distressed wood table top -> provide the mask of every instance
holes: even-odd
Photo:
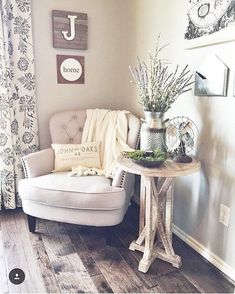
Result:
[[[149,168],[141,166],[133,162],[131,159],[120,156],[117,161],[118,166],[120,167],[124,170],[131,173],[144,176],[157,177],[175,177],[187,175],[191,173],[193,173],[199,170],[201,166],[199,160],[194,157],[193,156],[193,161],[190,163],[179,163],[172,160],[168,160],[161,166],[157,168]]]

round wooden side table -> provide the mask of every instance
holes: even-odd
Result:
[[[161,259],[170,263],[175,267],[179,268],[182,264],[180,256],[175,254],[172,244],[172,233],[173,211],[173,193],[174,179],[179,176],[187,175],[195,172],[200,169],[200,163],[195,157],[191,163],[180,163],[168,160],[161,166],[157,168],[149,168],[143,167],[135,163],[130,159],[120,156],[117,161],[118,166],[122,168],[124,171],[141,176],[140,207],[139,230],[139,235],[137,239],[131,243],[129,249],[134,251],[137,250],[143,252],[143,256],[139,263],[139,271],[146,273],[153,262],[156,258]]]

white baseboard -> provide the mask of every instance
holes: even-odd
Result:
[[[187,234],[178,227],[175,225],[173,225],[173,232],[181,239],[211,263],[227,276],[234,281],[235,281],[235,270],[216,255],[203,245],[200,243],[195,239],[194,238]]]

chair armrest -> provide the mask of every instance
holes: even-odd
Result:
[[[51,172],[54,168],[54,152],[52,148],[49,148],[44,150],[33,153],[30,154],[23,157],[22,160],[24,172],[26,178],[31,178],[47,174]]]
[[[112,182],[112,186],[124,188],[125,191],[127,196],[128,194],[129,198],[133,196],[134,190],[135,179],[135,175],[124,171],[119,167],[115,171]]]

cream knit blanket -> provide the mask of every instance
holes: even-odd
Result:
[[[107,177],[112,177],[114,171],[116,166],[116,161],[118,157],[122,151],[130,151],[134,150],[127,145],[128,125],[128,119],[127,117],[128,111],[114,111],[103,109],[87,109],[87,117],[83,131],[82,143],[93,142],[101,142],[101,156],[102,170],[92,169],[83,167],[73,168],[71,175],[93,175],[97,174],[100,175],[104,175]]]

